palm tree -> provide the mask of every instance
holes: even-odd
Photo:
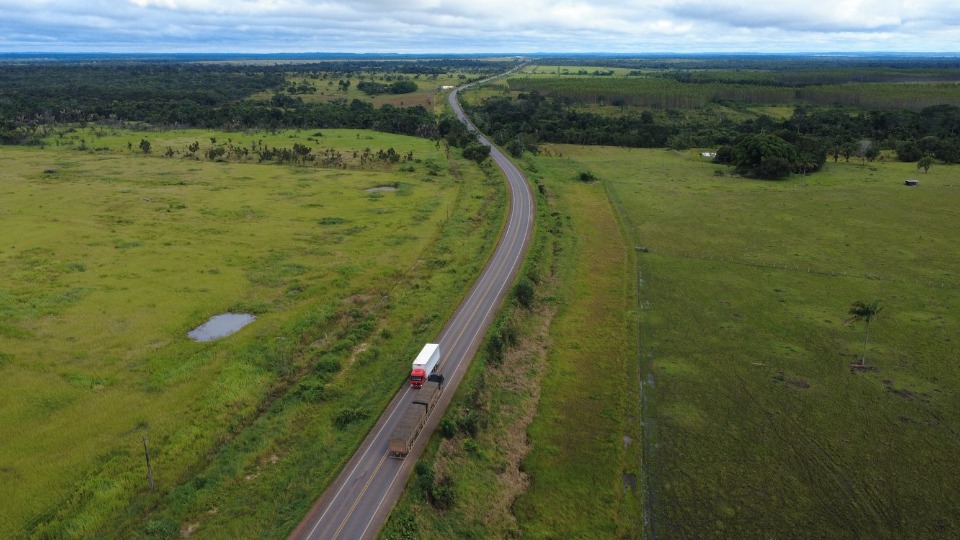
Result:
[[[848,313],[852,316],[844,321],[845,326],[863,320],[865,323],[865,334],[863,346],[863,352],[859,360],[859,365],[864,365],[869,333],[869,325],[871,321],[882,309],[880,305],[880,300],[876,300],[870,303],[866,303],[862,301],[857,301],[852,304]]]

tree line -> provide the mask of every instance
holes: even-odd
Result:
[[[531,91],[513,97],[496,95],[468,108],[476,126],[515,155],[537,150],[539,143],[557,143],[638,147],[718,147],[718,162],[736,164],[741,173],[764,178],[781,178],[792,173],[808,173],[818,171],[830,155],[836,160],[856,158],[866,160],[875,158],[881,149],[895,150],[900,160],[913,162],[928,156],[947,163],[960,163],[960,106],[936,105],[918,111],[904,110],[865,111],[847,107],[797,107],[788,119],[775,119],[765,115],[738,122],[723,117],[710,119],[708,115],[673,110],[654,114],[651,109],[614,116],[598,114],[583,109],[567,99],[550,97]]]
[[[146,123],[158,128],[173,127],[192,127],[230,130],[252,128],[280,129],[289,127],[364,128],[409,135],[431,136],[436,122],[434,116],[421,107],[398,108],[386,105],[377,109],[360,101],[305,104],[296,94],[311,93],[316,86],[304,82],[292,83],[287,80],[292,72],[308,75],[385,70],[425,74],[447,73],[452,69],[478,69],[484,73],[503,68],[500,64],[470,59],[449,58],[429,60],[390,61],[370,59],[322,62],[292,66],[288,64],[269,65],[159,61],[99,60],[85,59],[76,61],[4,63],[0,86],[0,142],[7,144],[41,144],[44,126],[71,123]],[[415,90],[416,84],[407,79],[386,85],[388,92],[401,93]],[[273,95],[267,99],[250,99],[257,94]]]

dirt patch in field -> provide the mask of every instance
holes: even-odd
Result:
[[[856,363],[849,366],[851,373],[855,374],[857,373],[874,372],[879,371],[877,367],[869,365],[863,365]]]
[[[635,474],[627,473],[622,474],[623,488],[624,493],[629,491],[633,492],[637,491],[638,486],[637,477]]]
[[[355,348],[350,357],[348,361],[348,365],[352,365],[356,360],[359,355],[365,351],[366,351],[369,346],[369,343],[361,343]]]
[[[345,302],[350,304],[357,305],[361,306],[366,304],[374,297],[371,295],[354,294],[350,296],[345,299]]]

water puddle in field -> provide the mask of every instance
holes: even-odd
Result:
[[[393,191],[397,191],[397,188],[392,186],[377,186],[379,187],[374,187],[365,189],[365,192],[374,192]]]
[[[253,315],[247,314],[226,313],[211,317],[207,322],[191,331],[186,335],[195,341],[202,342],[212,341],[218,339],[228,336],[238,331],[245,326],[253,322],[257,318]]]

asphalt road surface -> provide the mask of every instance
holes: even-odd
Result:
[[[506,226],[492,256],[476,282],[435,341],[440,344],[441,362],[438,370],[446,377],[443,393],[437,406],[430,412],[426,425],[406,458],[401,460],[388,457],[388,439],[407,406],[419,392],[405,384],[397,394],[347,465],[291,535],[291,539],[349,540],[375,538],[399,497],[416,462],[453,396],[456,389],[521,266],[531,237],[535,211],[532,194],[522,174],[496,147],[491,147],[491,158],[502,170],[507,180],[510,199],[510,208]],[[450,93],[449,101],[459,119],[476,132],[456,100],[460,88]],[[478,140],[489,145],[486,138],[478,134]]]

